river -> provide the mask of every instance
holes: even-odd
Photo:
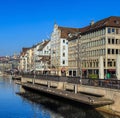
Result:
[[[20,86],[15,84],[10,78],[4,77],[0,77],[0,118],[119,118],[114,116],[100,112],[97,111],[91,108],[86,107],[88,106],[80,105],[81,104],[74,105],[73,103],[65,101],[58,99],[52,98],[48,96],[42,95],[44,94],[39,94],[27,91],[25,95],[23,97],[15,93],[20,92]]]

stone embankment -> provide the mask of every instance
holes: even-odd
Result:
[[[54,95],[59,97],[63,97],[63,98],[72,100],[78,102],[79,102],[92,106],[94,106],[96,109],[101,110],[105,112],[115,114],[120,116],[120,97],[120,90],[116,89],[107,88],[91,86],[83,85],[79,84],[75,84],[64,82],[55,81],[45,80],[37,79],[25,78],[21,78],[21,81],[17,82],[17,84],[21,84],[22,86],[22,90],[23,92],[25,88],[28,88],[37,91],[44,92],[48,94]]]

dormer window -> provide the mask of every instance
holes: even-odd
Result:
[[[119,24],[119,21],[115,20],[114,21],[115,24]]]

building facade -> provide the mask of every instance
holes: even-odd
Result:
[[[55,23],[54,27],[51,37],[51,65],[52,69],[51,70],[51,74],[61,75],[63,76],[68,75],[68,42],[67,38],[69,33],[73,33],[78,30],[74,28],[61,27],[56,24]]]
[[[34,49],[34,65],[35,71],[41,74],[49,74],[50,72],[50,57],[51,51],[50,47],[51,49],[50,44],[50,40],[46,40],[42,42],[37,44]]]
[[[22,53],[21,51],[20,57],[19,68],[20,72],[27,72],[28,70],[28,60],[27,62],[28,58],[28,52],[26,52],[30,49],[28,48],[22,48]]]
[[[79,58],[81,65],[79,65],[82,70],[82,74],[85,76],[89,74],[97,74],[98,76],[99,70],[99,60],[100,56],[102,56],[104,61],[103,60],[104,68],[104,74],[107,75],[108,73],[112,76],[116,75],[115,74],[116,68],[116,57],[119,53],[120,55],[120,17],[108,17],[110,18],[106,18],[95,23],[93,22],[90,23],[90,25],[83,28],[80,28],[81,36],[80,38],[72,38],[72,40],[69,40],[69,71],[70,75],[75,76],[75,74],[71,74],[74,73],[76,73],[76,77],[77,76],[79,76],[77,73],[78,69],[77,66],[78,61],[77,59]],[[72,57],[73,59],[72,63],[71,61],[71,57],[70,53],[75,52],[75,50],[77,51],[76,56],[76,58]],[[72,73],[70,69],[73,64],[74,70],[74,71]],[[80,53],[78,56],[78,52]],[[76,48],[79,47],[79,49]],[[77,43],[76,45],[74,44]],[[80,52],[78,51],[81,50]]]

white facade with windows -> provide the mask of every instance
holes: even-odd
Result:
[[[51,36],[51,65],[52,69],[51,70],[51,74],[55,74],[60,75],[64,74],[65,75],[67,74],[68,60],[68,40],[66,38],[62,37],[61,38],[61,33],[62,31],[60,27],[56,24],[54,25],[54,29]]]
[[[45,40],[47,41],[44,41],[38,44],[34,47],[34,55],[33,53],[34,59],[34,70],[42,74],[44,74],[46,72],[47,73],[50,69],[50,56],[51,52],[50,45],[50,40]]]

